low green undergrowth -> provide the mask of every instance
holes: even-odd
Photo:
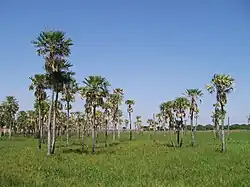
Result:
[[[64,147],[65,143],[62,138],[58,138],[57,145],[56,154],[50,157],[46,156],[46,148],[45,144],[42,151],[37,150],[37,141],[32,138],[17,137],[13,137],[12,140],[4,139],[0,140],[0,186],[8,187],[9,186],[61,186],[59,187],[70,186],[88,187],[95,186],[148,186],[195,187],[200,186],[204,187],[209,186],[235,186],[239,187],[244,186],[248,186],[250,179],[250,133],[246,132],[237,132],[231,133],[227,143],[227,152],[222,154],[218,151],[219,145],[218,141],[214,140],[211,132],[199,132],[197,135],[197,146],[193,148],[189,145],[190,135],[188,132],[185,137],[185,142],[182,148],[174,148],[169,145],[169,135],[162,133],[152,133],[152,138],[149,133],[139,134],[134,133],[134,140],[130,142],[128,134],[122,132],[120,141],[111,144],[111,135],[109,135],[110,147],[104,148],[104,138],[102,135],[98,137],[96,149],[96,154],[90,154],[91,142],[90,137],[87,141],[84,153],[81,148],[80,141],[75,138],[71,138],[71,144],[69,148]]]

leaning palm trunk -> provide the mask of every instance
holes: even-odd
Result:
[[[51,104],[49,110],[48,118],[47,131],[47,137],[48,135],[47,140],[47,155],[50,155],[51,153],[51,119],[53,107],[54,101],[54,90],[52,87],[52,91]]]
[[[130,142],[132,139],[132,125],[131,112],[129,112],[129,116],[130,124]]]
[[[70,118],[69,114],[70,116],[69,111],[69,103],[67,100],[67,118],[66,131],[66,145],[68,148],[69,142],[69,116]]]
[[[40,108],[41,105],[39,101],[38,110],[38,114],[39,112],[38,117],[39,117],[38,122],[39,130],[38,145],[38,149],[41,150],[42,135],[42,130],[41,115],[41,106]]]
[[[93,117],[92,132],[92,153],[94,153],[95,149],[95,122],[96,112],[96,108],[94,105],[93,110]]]
[[[56,133],[56,118],[57,106],[58,96],[58,92],[56,92],[55,105],[53,113],[53,119],[52,134],[52,140],[51,153],[54,154],[55,150]]]

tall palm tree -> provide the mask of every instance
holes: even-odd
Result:
[[[191,132],[191,145],[194,146],[195,144],[195,136],[194,119],[195,113],[198,109],[197,99],[198,100],[201,102],[201,99],[200,99],[203,95],[202,91],[199,89],[187,89],[184,94],[189,100],[190,104],[189,109],[190,118]]]
[[[220,108],[221,122],[221,152],[224,152],[225,150],[225,143],[224,124],[225,115],[226,113],[225,106],[227,103],[227,96],[233,89],[235,81],[230,75],[220,74],[214,74],[214,75],[210,83],[211,84],[206,85],[206,87],[209,93],[211,93],[211,94],[215,92],[216,94],[216,101]]]
[[[132,140],[132,118],[133,108],[132,107],[135,103],[135,101],[133,100],[126,100],[125,103],[127,106],[127,111],[129,115],[130,129],[130,140]]]
[[[48,138],[47,155],[51,155],[51,118],[54,101],[54,97],[55,93],[58,89],[57,87],[58,83],[58,78],[61,73],[60,72],[62,68],[62,66],[65,67],[65,57],[68,57],[70,54],[70,48],[73,44],[71,39],[70,38],[66,38],[66,34],[64,32],[60,31],[42,31],[36,39],[36,40],[32,42],[37,50],[38,55],[43,57],[45,61],[44,66],[45,69],[47,73],[51,75],[51,86],[52,92],[50,110],[49,108],[48,125]],[[55,123],[54,121],[53,128],[53,135],[55,134]],[[52,139],[52,141],[52,147],[54,143]],[[54,141],[55,137],[53,136]],[[53,107],[56,108],[56,106]],[[54,114],[55,116],[55,111]]]
[[[30,78],[32,82],[30,86],[29,85],[29,90],[30,90],[34,91],[34,95],[38,104],[38,129],[39,134],[38,139],[38,147],[40,151],[41,149],[41,145],[43,133],[42,131],[43,131],[41,114],[41,110],[42,100],[43,102],[46,98],[47,97],[45,89],[47,88],[46,75],[44,74],[37,74],[33,76],[35,77],[30,77]]]
[[[183,142],[183,137],[184,123],[184,119],[186,116],[186,111],[190,105],[189,100],[185,97],[180,97],[176,98],[173,104],[174,105],[173,107],[176,114],[176,121],[177,137],[177,142],[180,147],[182,146]],[[181,133],[181,137],[180,139],[180,135]]]
[[[105,99],[108,95],[108,88],[110,85],[108,81],[107,81],[105,77],[97,76],[90,76],[86,78],[85,79],[83,82],[85,86],[81,88],[80,93],[82,97],[86,99],[86,103],[89,107],[91,109],[92,117],[92,153],[94,153],[95,147],[95,133],[96,115],[96,111],[97,107],[102,106],[104,102],[104,97]]]
[[[78,90],[78,86],[75,79],[73,77],[75,73],[71,72],[67,72],[66,74],[65,81],[63,83],[62,97],[61,100],[65,102],[66,102],[66,106],[65,106],[67,113],[66,133],[66,143],[67,147],[69,143],[69,117],[70,111],[72,107],[71,102],[74,102],[75,98],[74,99],[74,95]]]

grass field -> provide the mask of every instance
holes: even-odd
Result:
[[[46,146],[43,151],[38,151],[36,147],[36,140],[31,138],[15,137],[11,140],[0,140],[0,187],[15,186],[71,186],[87,187],[96,186],[158,186],[184,187],[211,186],[235,186],[239,187],[244,186],[249,186],[250,176],[250,132],[235,132],[230,135],[229,141],[227,141],[227,152],[222,154],[217,150],[219,142],[213,140],[213,136],[211,132],[199,132],[197,135],[197,141],[198,145],[194,148],[189,146],[190,133],[185,136],[185,143],[183,147],[174,149],[168,146],[169,141],[169,137],[161,133],[154,134],[151,141],[147,132],[143,136],[136,134],[135,139],[130,143],[128,140],[128,134],[122,134],[121,141],[111,145],[106,149],[100,136],[95,155],[88,154],[80,152],[80,145],[77,140],[73,140],[70,148],[63,147],[63,141],[58,140],[57,145],[56,155],[49,157],[46,156]]]

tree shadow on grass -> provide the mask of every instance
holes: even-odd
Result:
[[[100,149],[97,148],[93,154],[92,152],[87,149],[89,148],[87,148],[83,150],[80,148],[73,149],[71,148],[67,148],[69,149],[65,149],[61,152],[67,154],[74,153],[84,155],[95,155],[108,154],[106,153],[111,154],[116,152],[114,150],[102,149],[104,148]]]
[[[67,153],[65,154],[70,153],[84,154],[89,154],[89,153],[87,150],[83,150],[79,148],[73,149],[71,148],[67,148],[69,149],[65,149],[61,152],[63,153]]]

